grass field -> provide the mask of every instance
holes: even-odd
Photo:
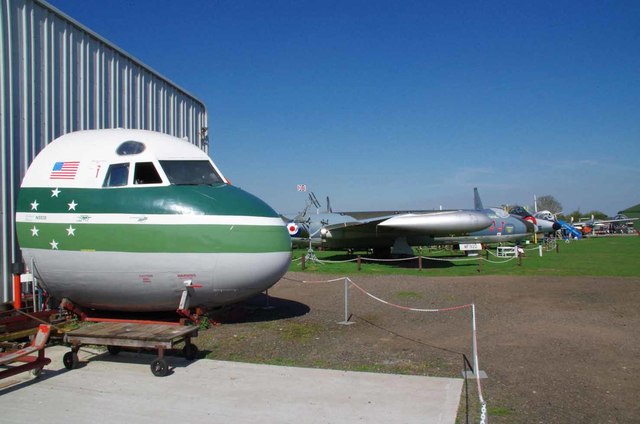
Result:
[[[424,248],[415,250],[417,256],[423,256],[421,267],[418,259],[398,261],[373,261],[362,255],[359,271],[355,256],[342,251],[314,251],[320,262],[305,261],[304,272],[348,275],[367,274],[398,274],[436,276],[462,276],[482,274],[491,275],[536,275],[573,276],[604,276],[635,277],[640,276],[640,236],[611,237],[590,238],[568,242],[559,241],[556,246],[549,246],[540,257],[538,246],[534,244],[524,245],[525,256],[521,258],[504,258],[495,256],[496,248],[491,249],[474,258],[466,257],[463,252],[448,250],[439,250]],[[306,249],[294,249],[290,271],[302,271],[301,257],[306,254]]]

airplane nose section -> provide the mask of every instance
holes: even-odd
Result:
[[[556,222],[554,222],[552,226],[552,229],[555,231],[557,231],[561,229],[562,227],[560,223]]]

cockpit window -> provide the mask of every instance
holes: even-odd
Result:
[[[142,153],[145,149],[145,145],[139,141],[126,141],[121,144],[118,147],[116,151],[118,155],[124,156],[125,155],[132,155]]]
[[[128,182],[129,163],[122,163],[120,164],[114,164],[110,165],[106,175],[103,187],[115,187],[126,186]]]
[[[220,176],[216,172],[210,162],[205,160],[167,160],[159,162],[172,185],[210,185],[224,182]]]
[[[521,206],[515,206],[510,209],[509,212],[511,214],[525,217],[530,215],[531,214],[527,211]]]
[[[491,209],[495,214],[498,218],[507,218],[509,214],[505,211],[503,209],[497,208],[491,208]]]
[[[141,162],[135,164],[134,177],[133,183],[137,185],[142,184],[158,184],[163,182],[157,170],[152,162]]]

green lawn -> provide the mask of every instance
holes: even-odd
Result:
[[[490,250],[493,254],[485,252],[479,257],[471,260],[458,251],[426,249],[416,250],[416,254],[431,259],[422,259],[422,271],[417,260],[395,262],[373,262],[362,259],[359,272],[356,261],[331,263],[323,261],[342,261],[353,260],[357,257],[340,251],[315,251],[316,256],[324,262],[316,263],[306,261],[304,272],[352,275],[360,273],[375,274],[386,274],[390,273],[432,276],[461,276],[482,274],[491,275],[617,276],[630,277],[640,277],[640,237],[634,236],[610,237],[590,238],[568,242],[559,241],[556,248],[544,252],[541,258],[535,244],[525,245],[525,258],[509,260],[494,256],[495,248]],[[306,253],[306,249],[294,249],[290,271],[302,271],[300,258]]]

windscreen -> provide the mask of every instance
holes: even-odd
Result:
[[[216,172],[210,162],[205,160],[167,160],[159,162],[171,185],[211,185],[225,182]]]

